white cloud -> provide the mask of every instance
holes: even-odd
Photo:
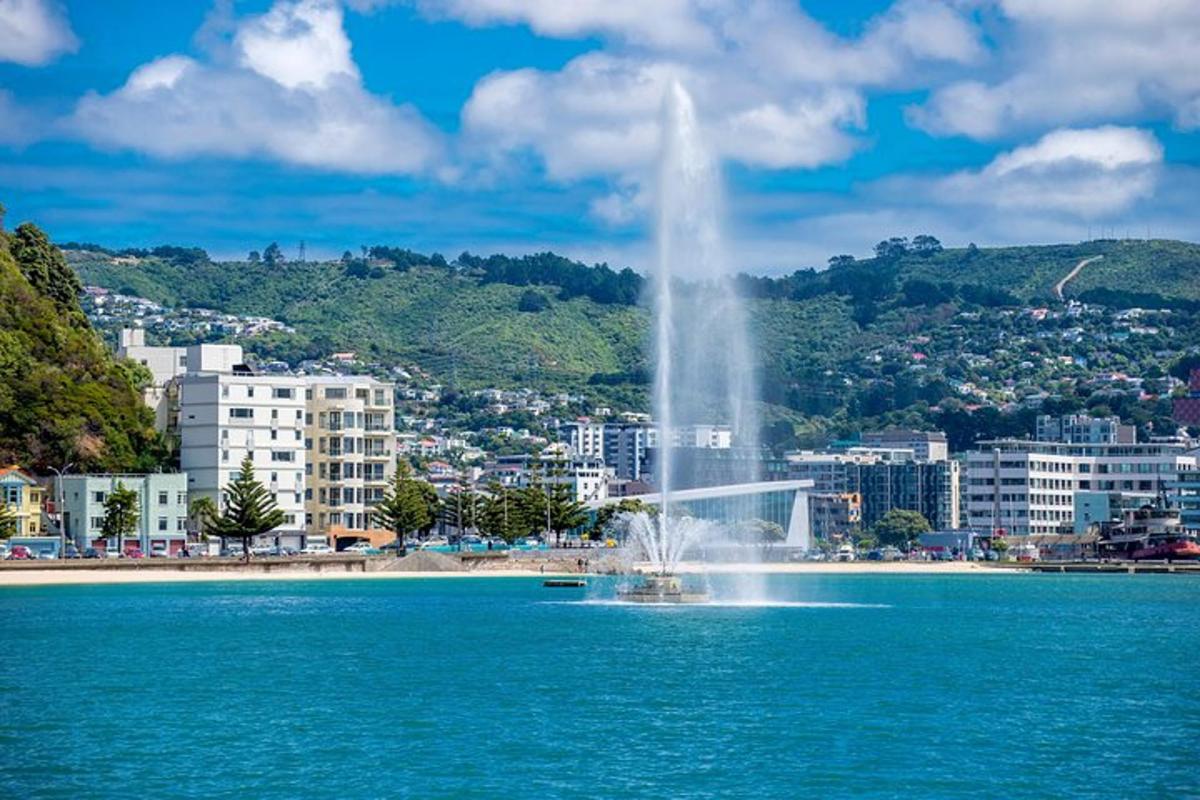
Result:
[[[79,44],[62,9],[52,0],[0,0],[0,62],[7,61],[27,66],[39,66],[49,63],[63,54],[75,52]]]
[[[869,23],[856,40],[835,36],[787,0],[674,0],[658,4],[640,2],[518,3],[513,0],[455,0],[437,5],[437,13],[475,24],[522,21],[548,36],[598,35],[609,42],[604,48],[577,57],[556,72],[527,69],[493,73],[479,82],[463,111],[464,153],[481,155],[495,166],[521,151],[536,154],[552,179],[566,181],[599,176],[625,182],[645,180],[657,150],[660,105],[667,84],[678,79],[695,95],[716,150],[722,157],[753,167],[772,169],[809,168],[843,161],[857,149],[866,119],[865,91],[872,86],[909,86],[930,64],[974,62],[982,52],[976,28],[954,8],[928,0],[901,0]],[[609,197],[594,204],[594,212],[607,221],[626,217],[621,205]]]
[[[228,55],[204,61],[181,55],[168,55],[136,68],[122,87],[106,95],[90,93],[81,99],[66,125],[69,130],[98,145],[136,150],[167,158],[207,155],[272,158],[299,165],[358,173],[414,173],[433,168],[440,156],[441,137],[412,107],[396,105],[365,90],[351,56],[340,7],[327,0],[280,0],[265,14],[237,25]]]
[[[910,121],[935,134],[960,134],[979,139],[997,138],[1012,132],[1042,130],[1053,126],[1129,120],[1166,119],[1185,129],[1200,127],[1200,4],[1192,0],[1145,0],[1123,3],[1106,0],[993,0],[1005,24],[1003,50],[998,53],[991,78],[962,79],[936,90],[925,104],[910,109]]]
[[[998,155],[982,169],[958,172],[933,184],[935,193],[945,200],[993,207],[999,209],[1023,209],[1071,215],[1084,219],[1097,218],[1126,210],[1135,202],[1153,194],[1163,159],[1163,149],[1152,134],[1137,129],[1106,126],[1093,129],[1060,129],[1047,134],[1033,144]]]

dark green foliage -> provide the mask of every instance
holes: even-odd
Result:
[[[2,500],[0,500],[0,540],[7,539],[11,537],[17,533],[18,518],[15,510]]]
[[[78,280],[40,230],[26,223],[11,235],[0,233],[0,463],[20,463],[35,471],[73,461],[78,471],[143,472],[163,466],[169,455],[165,444],[153,429],[153,419],[130,380],[139,373],[115,362],[88,324],[77,302]]]
[[[104,500],[104,517],[101,532],[103,537],[111,540],[119,550],[123,539],[136,534],[139,520],[139,497],[136,491],[125,487],[123,483],[118,482]]]
[[[68,266],[60,250],[51,244],[45,233],[31,223],[22,223],[13,233],[10,244],[12,255],[22,273],[36,291],[52,300],[60,312],[67,314],[78,313],[78,295],[82,288],[77,276]]]
[[[223,513],[207,527],[206,532],[224,539],[231,538],[241,540],[246,558],[249,559],[251,540],[256,536],[270,531],[285,523],[284,513],[277,508],[276,501],[263,484],[256,479],[252,460],[248,457],[242,462],[239,472],[226,486],[223,493]]]
[[[536,313],[549,308],[549,300],[542,294],[534,290],[526,290],[521,296],[518,302],[518,311],[530,313]]]
[[[921,533],[930,532],[932,529],[927,519],[918,511],[898,509],[892,509],[876,522],[872,529],[872,533],[879,543],[904,548],[911,546]]]
[[[265,249],[262,254],[263,263],[270,267],[274,267],[283,261],[281,249],[277,243],[271,242]]]
[[[406,536],[429,530],[436,521],[439,503],[435,489],[427,482],[414,478],[408,464],[402,461],[397,463],[397,469],[391,486],[384,491],[384,498],[371,510],[374,522],[395,534],[400,556],[405,554],[403,543]]]

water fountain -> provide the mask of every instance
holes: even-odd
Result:
[[[686,425],[717,420],[728,420],[738,445],[754,447],[758,429],[755,411],[755,379],[743,305],[733,285],[734,274],[724,249],[720,222],[722,199],[719,165],[706,145],[689,95],[677,81],[668,88],[663,107],[657,201],[657,267],[653,302],[655,371],[653,409],[659,432],[655,473],[661,497],[657,514],[625,514],[626,539],[650,565],[652,574],[620,594],[622,599],[638,602],[698,602],[706,598],[702,593],[686,590],[675,572],[686,553],[720,535],[719,525],[688,517],[673,505],[674,478],[688,455],[686,449],[677,447],[673,432]],[[753,460],[747,460],[735,483],[756,480]]]

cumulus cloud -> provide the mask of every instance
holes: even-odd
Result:
[[[279,0],[266,14],[243,21],[235,27],[229,52],[205,61],[177,54],[162,57],[136,68],[121,87],[108,94],[90,93],[80,100],[66,127],[96,145],[136,150],[167,158],[207,155],[273,158],[299,165],[366,174],[419,172],[435,166],[441,149],[440,135],[412,107],[400,106],[364,90],[344,31],[341,7],[328,0]]]
[[[955,8],[928,0],[901,0],[868,23],[860,37],[837,37],[787,0],[675,0],[654,4],[639,2],[517,2],[513,0],[453,0],[426,11],[476,24],[499,21],[522,22],[549,36],[601,36],[606,46],[575,58],[558,71],[526,69],[496,72],[479,81],[463,111],[464,152],[502,163],[515,152],[535,153],[555,181],[601,176],[627,183],[645,180],[658,148],[660,102],[670,81],[679,80],[695,95],[716,149],[722,157],[753,167],[772,169],[810,168],[846,160],[860,145],[859,133],[866,124],[866,90],[877,86],[908,86],[931,64],[975,62],[983,53],[976,27]],[[628,218],[625,190],[595,202],[593,211],[606,221]]]
[[[75,52],[79,44],[61,7],[51,0],[0,0],[0,62],[7,61],[27,66],[39,66],[49,63],[63,54]]]
[[[990,206],[1000,209],[1022,209],[1064,213],[1083,218],[1095,218],[1121,211],[1153,193],[1163,159],[1163,149],[1152,133],[1132,128],[1106,126],[1093,129],[1062,129],[1048,133],[1033,144],[1002,153],[981,169],[958,172],[936,183],[936,192],[945,200]]]
[[[1200,127],[1200,71],[1196,57],[1200,49],[1200,4],[1191,0],[1141,0],[1135,3],[1119,3],[1108,0],[995,0],[994,4],[1007,26],[1004,52],[997,55],[992,77],[957,80],[934,91],[927,102],[909,110],[911,122],[934,134],[960,134],[980,140],[1060,125],[1153,118],[1169,120],[1185,130]]]

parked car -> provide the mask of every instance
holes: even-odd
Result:
[[[33,560],[35,557],[31,549],[23,545],[13,545],[5,559],[7,560]]]
[[[124,557],[132,559],[142,559],[146,557],[144,552],[138,547],[127,548],[124,554]]]
[[[104,552],[105,552],[105,558],[121,558],[125,555],[118,549],[111,547],[107,547]]]
[[[164,558],[169,556],[169,552],[166,544],[153,544],[150,554],[150,558]]]
[[[871,549],[867,554],[866,558],[870,561],[884,561],[884,556],[882,550],[876,549]]]
[[[426,540],[420,545],[420,549],[427,550],[449,547],[448,539],[437,537]]]
[[[993,549],[989,549],[985,551],[985,560],[990,561],[998,561],[1000,558],[998,551]]]
[[[106,557],[106,551],[98,549],[94,547],[89,547],[84,550],[83,557],[85,559],[102,559]]]
[[[294,548],[287,546],[280,545],[275,547],[270,548],[268,555],[278,557],[289,557],[297,555],[298,551]]]
[[[328,544],[310,544],[303,548],[300,552],[303,555],[317,555],[317,556],[332,555],[336,553]]]
[[[903,554],[897,547],[888,545],[884,547],[881,552],[884,561],[898,561],[903,558]]]
[[[380,555],[383,551],[374,547],[367,542],[357,542],[344,549],[343,552],[362,555]]]
[[[74,544],[67,544],[64,555],[65,558],[70,559],[78,559],[82,556]]]
[[[848,544],[844,544],[839,547],[837,553],[836,560],[840,562],[852,562],[856,560],[856,554],[852,545]]]
[[[274,555],[274,546],[270,545],[258,545],[251,547],[250,551],[252,556],[257,557],[265,557]]]
[[[44,549],[37,552],[36,558],[40,560],[53,560],[57,558],[55,551],[51,549]]]

